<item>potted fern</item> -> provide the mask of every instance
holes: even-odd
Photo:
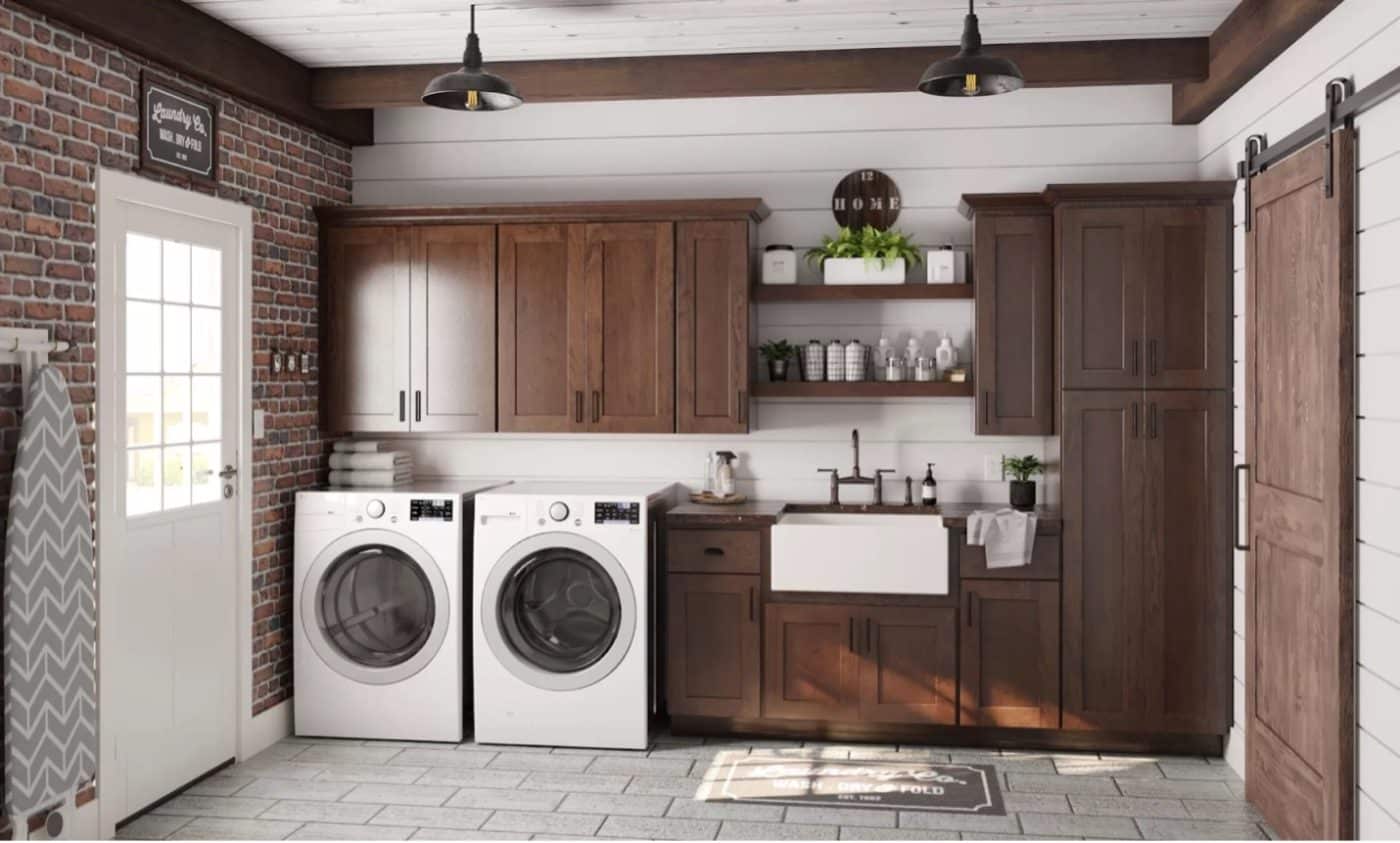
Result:
[[[840,227],[835,238],[824,236],[821,246],[809,250],[806,255],[808,262],[821,267],[825,284],[904,284],[907,267],[919,265],[922,261],[919,249],[908,234],[894,229],[883,230],[867,225],[859,229]]]
[[[1015,510],[1030,510],[1035,507],[1037,494],[1036,483],[1030,478],[1035,475],[1043,475],[1046,467],[1040,459],[1032,455],[1018,457],[1002,456],[1002,475],[1009,475],[1013,478],[1010,483],[1010,504]]]
[[[767,362],[770,380],[774,382],[787,381],[789,362],[796,354],[796,349],[787,340],[773,340],[763,343],[760,347],[760,353]]]

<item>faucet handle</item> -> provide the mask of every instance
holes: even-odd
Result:
[[[883,493],[883,476],[887,474],[894,474],[897,470],[889,469],[877,469],[874,473],[874,493],[875,503],[878,507],[884,504]]]
[[[831,473],[835,475],[839,476],[839,469],[833,468],[818,468],[816,473]]]
[[[874,472],[878,480],[880,475],[897,473],[897,470],[893,469],[879,469]]]

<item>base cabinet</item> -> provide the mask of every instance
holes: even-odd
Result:
[[[887,723],[952,724],[957,722],[956,698],[957,614],[955,609],[883,607],[865,610],[858,636],[862,649],[858,655],[859,675],[859,714],[862,721]]]
[[[759,577],[743,575],[671,574],[668,578],[667,704],[671,714],[732,718],[757,718],[760,712],[760,643],[758,609]]]
[[[766,717],[817,720],[854,720],[858,715],[858,681],[856,655],[856,615],[848,607],[807,604],[769,604],[765,610],[765,621],[763,713]]]
[[[961,636],[959,712],[962,725],[1034,728],[1058,728],[1060,724],[1060,624],[1059,583],[998,580],[962,580],[961,593],[965,623]]]

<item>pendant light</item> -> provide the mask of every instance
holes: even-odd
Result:
[[[522,105],[523,99],[508,80],[482,69],[483,60],[478,37],[475,31],[475,3],[470,8],[470,28],[462,68],[435,78],[427,86],[422,96],[424,104],[445,109],[464,111],[494,111],[507,110]]]
[[[969,10],[967,14],[959,52],[953,57],[936,61],[928,67],[918,85],[918,89],[926,94],[949,97],[965,97],[988,96],[1016,91],[1024,86],[1024,77],[1015,63],[1008,59],[983,55],[981,51],[982,44],[977,17],[973,6],[974,0],[969,0]]]

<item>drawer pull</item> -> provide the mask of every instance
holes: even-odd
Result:
[[[721,547],[705,547],[703,553],[708,556],[724,556],[725,552]]]
[[[756,622],[756,597],[754,587],[749,587],[749,620],[751,623]]]

